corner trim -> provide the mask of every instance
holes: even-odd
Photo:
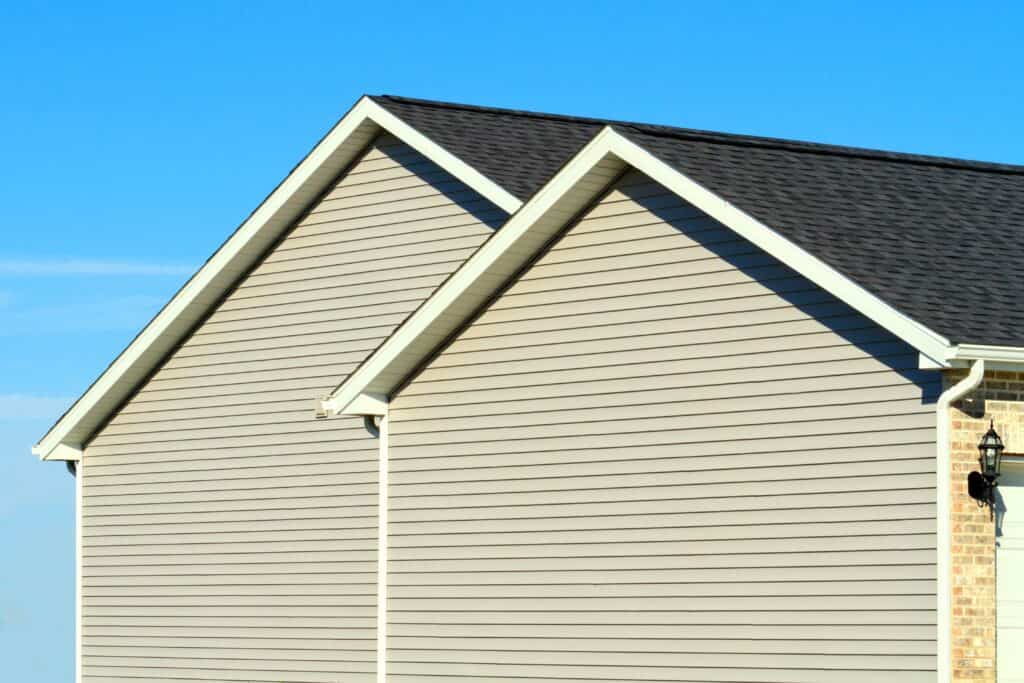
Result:
[[[83,585],[83,502],[85,463],[84,459],[78,459],[75,477],[75,679],[76,683],[83,683],[83,620],[84,616],[83,603],[84,596]]]

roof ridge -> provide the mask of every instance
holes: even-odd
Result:
[[[457,109],[485,113],[533,118],[568,124],[575,123],[629,128],[639,133],[661,137],[706,142],[715,144],[785,150],[811,154],[949,168],[997,174],[1024,175],[1024,165],[1020,165],[877,149],[856,147],[782,138],[741,134],[610,119],[604,119],[431,100],[384,94],[371,96],[371,98],[434,108]]]

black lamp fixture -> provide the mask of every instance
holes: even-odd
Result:
[[[994,428],[994,421],[990,421],[990,429],[986,432],[978,446],[981,472],[971,472],[968,477],[968,492],[971,497],[978,501],[980,505],[989,505],[994,511],[995,495],[995,490],[1000,472],[1001,460],[1004,444]]]

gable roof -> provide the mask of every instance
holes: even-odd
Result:
[[[891,153],[649,125],[561,116],[381,96],[362,98],[293,170],[36,445],[32,450],[44,459],[78,459],[82,445],[290,225],[329,185],[373,136],[386,129],[514,216],[520,225],[545,217],[544,230],[529,230],[534,238],[565,224],[573,207],[593,196],[610,171],[625,164],[655,172],[656,179],[702,206],[707,212],[788,262],[800,261],[797,270],[904,338],[940,364],[962,356],[1024,362],[1024,314],[1018,300],[1024,288],[1024,273],[1015,268],[1024,253],[1024,167]],[[418,311],[357,370],[365,380],[374,359],[403,340],[423,347],[437,344],[437,338],[410,337]],[[505,265],[519,262],[514,251],[501,251],[503,228],[484,245]],[[578,159],[586,146],[597,154],[566,175],[570,159]],[[437,304],[441,289],[420,308]],[[334,411],[346,408],[335,400],[327,402]],[[446,282],[448,295],[459,288]]]
[[[541,188],[573,154],[606,125],[759,221],[929,329],[957,344],[1024,347],[1024,167],[729,134],[617,121],[551,115],[382,96],[374,100],[523,200]]]
[[[567,163],[461,266],[319,405],[321,414],[383,414],[389,399],[426,361],[525,269],[567,227],[628,168],[636,169],[846,303],[920,351],[932,367],[946,365],[956,352],[949,340],[913,320],[777,232],[688,177],[619,132],[614,126],[606,126]]]

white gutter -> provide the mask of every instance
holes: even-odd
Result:
[[[967,367],[972,361],[979,360],[987,361],[989,369],[1006,369],[1019,371],[1024,370],[1024,348],[1020,347],[995,346],[967,344],[959,344],[948,348],[946,355],[946,359],[952,367]]]
[[[937,633],[938,683],[951,683],[951,630],[952,601],[951,596],[951,459],[949,406],[980,385],[984,377],[987,362],[983,359],[978,359],[973,364],[968,376],[941,394],[936,404],[937,476],[937,602],[938,628]]]

